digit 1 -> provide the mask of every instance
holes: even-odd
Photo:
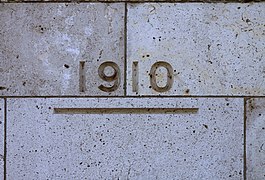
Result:
[[[113,62],[109,61],[106,61],[101,64],[98,69],[98,74],[101,79],[107,82],[114,82],[113,86],[109,87],[103,86],[105,85],[100,85],[98,88],[103,91],[106,92],[112,92],[118,89],[118,88],[120,84],[120,70],[117,64]],[[111,67],[114,71],[113,75],[107,76],[104,71],[106,67]]]
[[[139,84],[138,80],[139,82],[138,77],[138,62],[136,61],[134,61],[132,65],[132,91],[138,93],[138,82]]]
[[[168,63],[163,61],[159,61],[159,62],[154,63],[151,68],[150,73],[150,80],[151,88],[158,92],[165,92],[171,89],[173,85],[174,80],[173,79],[173,70],[172,66]],[[165,86],[164,87],[160,87],[157,85],[156,78],[156,71],[159,67],[162,67],[166,68],[167,72],[167,82]]]
[[[85,72],[86,74],[85,69],[85,61],[80,61],[79,68],[79,91],[81,92],[85,92],[86,90],[86,81]]]

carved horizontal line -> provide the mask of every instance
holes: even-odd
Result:
[[[54,113],[57,114],[182,114],[184,113],[193,114],[198,112],[199,108],[54,108]]]

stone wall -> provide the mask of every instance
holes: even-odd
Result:
[[[154,1],[77,1],[2,1],[0,5],[0,157],[0,179],[8,180],[19,179],[207,179],[265,179],[265,174],[265,30],[265,3],[256,1]]]

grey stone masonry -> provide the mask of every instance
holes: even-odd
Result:
[[[239,98],[151,98],[20,98],[12,98],[7,101],[8,120],[7,127],[7,179],[27,179],[130,179],[232,179],[237,180],[243,178],[243,138],[244,100]]]
[[[265,0],[86,0],[0,0],[0,180],[33,180],[76,179],[165,180],[177,179],[200,180],[261,180],[265,178]]]
[[[163,4],[155,3],[144,3],[140,4],[128,4],[127,41],[127,95],[195,95],[199,96],[208,95],[225,95],[229,96],[240,95],[248,95],[252,96],[265,95],[265,3],[244,4],[234,3],[230,4],[216,3],[209,4],[197,3],[167,3]],[[134,67],[136,63],[138,68]]]
[[[0,22],[1,26],[0,33],[0,59],[1,57],[0,66],[0,95],[36,96],[69,95],[88,95],[92,96],[103,95],[124,95],[123,87],[124,83],[123,78],[121,78],[112,91],[107,89],[103,91],[98,88],[101,85],[110,87],[112,82],[104,81],[98,74],[98,70],[101,64],[109,61],[116,66],[119,73],[119,77],[124,77],[124,16],[125,7],[124,3],[107,4],[103,3],[71,4],[60,3],[58,4],[50,4],[39,3],[23,4],[19,3],[17,4],[0,4]],[[108,71],[106,75],[111,74],[113,69],[103,66],[104,70]]]
[[[15,3],[7,4],[1,3],[0,8],[0,42],[0,73],[0,96],[112,96],[173,95],[184,96],[188,95],[199,96],[265,96],[265,50],[265,10],[265,3],[148,3],[98,3]]]
[[[188,2],[196,2],[213,3],[221,3],[219,2],[226,3],[238,2],[242,3],[257,2],[261,2],[264,0],[0,0],[0,2],[37,2],[46,2],[44,3],[51,2],[114,2],[112,3],[119,2],[131,2],[135,3],[150,2],[183,2],[181,3]]]
[[[265,179],[265,98],[251,98],[247,100],[246,107],[247,108],[246,115],[247,119],[246,123],[247,141],[246,157],[247,161],[247,179],[251,180],[252,179]]]

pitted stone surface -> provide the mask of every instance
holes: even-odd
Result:
[[[247,178],[248,180],[257,179],[265,179],[265,98],[252,98],[247,101],[247,122],[246,120],[247,126],[247,135],[246,139],[247,143]]]
[[[236,179],[243,179],[243,121],[244,105],[243,99],[218,98],[214,99],[202,98],[196,99],[190,98],[72,98],[12,98],[7,101],[8,106],[7,141],[7,179],[110,179]],[[179,113],[170,113],[170,108],[179,108]],[[96,113],[96,109],[103,108],[102,113]],[[156,109],[168,113],[158,113],[151,108]],[[189,109],[183,112],[183,108]]]
[[[0,95],[17,96],[86,95],[124,95],[123,83],[124,61],[124,17],[125,5],[122,3],[109,4],[101,3],[82,3],[78,4],[52,3],[48,4],[42,3],[13,3],[9,4],[0,4],[0,22],[1,26],[0,31],[0,80]],[[112,86],[113,82],[107,82],[102,80],[98,74],[98,69],[101,63],[106,61],[112,61],[116,63],[120,70],[120,83],[116,91],[112,92],[103,92],[97,87],[102,84],[106,86]],[[111,76],[113,69],[106,68],[106,75]],[[83,66],[81,67],[82,62],[84,62]],[[79,87],[81,83],[82,89]]]
[[[128,5],[128,35],[127,46],[128,50],[127,65],[127,95],[134,95],[227,95],[231,96],[236,95],[265,95],[265,27],[265,3],[248,3],[244,4],[236,3],[230,3],[226,4],[220,3],[213,4],[195,3],[152,3],[136,4],[132,3]],[[150,70],[152,65],[158,61],[164,61],[169,63],[172,67],[173,86],[169,91],[163,92],[158,92],[153,89],[150,84]],[[158,68],[155,75],[158,86],[162,87],[166,85],[167,71],[163,68]],[[133,69],[133,62],[138,62],[138,77],[136,77],[135,69]],[[138,89],[133,87],[133,82],[138,85]]]
[[[225,2],[242,2],[240,3],[249,2],[261,2],[264,0],[0,0],[0,2],[206,2],[210,3]]]
[[[2,99],[0,99],[0,179],[4,179],[4,122],[5,124],[4,115],[4,100]]]

